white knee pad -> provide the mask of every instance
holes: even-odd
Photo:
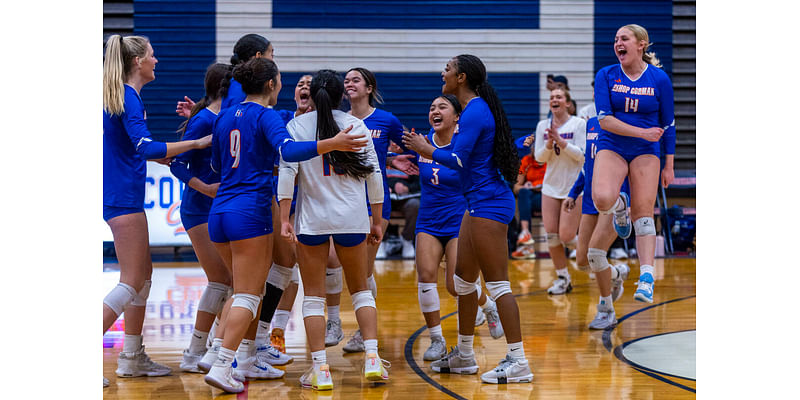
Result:
[[[638,219],[633,223],[635,234],[637,236],[657,235],[656,234],[654,219],[650,217],[643,217]]]
[[[146,302],[149,295],[150,290],[152,282],[151,280],[146,280],[142,288],[133,299],[130,303],[130,305],[143,307],[146,306]]]
[[[561,243],[558,233],[553,233],[547,232],[546,235],[547,244],[549,248],[561,246]]]
[[[369,290],[365,290],[356,293],[351,296],[354,312],[363,307],[369,307],[376,308],[376,303],[371,291]]]
[[[302,308],[303,318],[315,316],[325,317],[325,308],[326,302],[325,298],[312,296],[304,296]]]
[[[498,298],[506,294],[512,294],[511,286],[509,281],[493,281],[491,282],[487,281],[486,284],[487,289],[493,301],[497,301]]]
[[[572,250],[576,249],[577,244],[578,240],[578,236],[576,235],[573,239],[567,242],[561,242],[562,245],[566,248],[570,250]]]
[[[292,268],[281,266],[277,264],[273,263],[268,274],[266,282],[270,284],[279,289],[284,290],[288,285],[291,279],[292,275]]]
[[[596,273],[603,271],[611,266],[610,265],[607,259],[607,252],[601,249],[593,248],[589,248],[587,252],[587,256],[591,270]]]
[[[122,313],[124,309],[133,299],[137,294],[135,290],[130,285],[120,282],[110,291],[102,302],[109,307],[118,316]]]
[[[476,291],[476,282],[468,282],[464,280],[455,273],[453,277],[454,281],[454,285],[457,295],[461,296],[468,295]]]
[[[292,269],[292,273],[291,282],[299,285],[300,281],[299,267],[296,263]]]
[[[342,292],[342,266],[335,268],[326,268],[326,276],[325,280],[326,294],[337,294]]]
[[[251,320],[257,318],[258,308],[261,300],[261,296],[254,295],[245,293],[237,293],[232,296],[233,300],[231,307],[235,307],[244,308],[250,311],[252,315]]]
[[[424,313],[432,312],[440,310],[440,303],[436,283],[424,283],[420,282],[418,285],[418,298],[421,311]]]
[[[210,314],[217,315],[221,310],[228,297],[229,286],[218,282],[209,282],[200,299],[198,305],[198,311],[202,311]]]

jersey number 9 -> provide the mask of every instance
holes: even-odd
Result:
[[[235,129],[230,132],[230,153],[234,160],[231,168],[237,168],[239,164],[240,157],[241,135],[239,129]]]

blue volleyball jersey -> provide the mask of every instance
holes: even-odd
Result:
[[[295,143],[287,131],[283,120],[275,110],[248,101],[221,111],[213,130],[211,167],[220,173],[221,183],[216,196],[212,203],[211,214],[226,212],[236,212],[260,217],[269,216],[273,192],[272,185],[275,158],[282,155],[288,161],[302,161],[317,155],[315,142]]]
[[[206,184],[212,184],[220,182],[220,175],[211,169],[210,162],[212,150],[210,148],[191,150],[176,156],[170,166],[171,173],[186,184],[181,201],[181,213],[207,215],[210,210],[213,199],[189,187],[188,183],[194,176]],[[199,139],[211,134],[217,115],[206,107],[188,121],[184,135],[183,140]]]
[[[469,204],[495,198],[499,191],[510,190],[500,174],[493,156],[494,146],[495,126],[494,117],[487,103],[482,98],[478,97],[470,101],[461,113],[458,124],[459,131],[452,138],[453,150],[437,149],[433,152],[434,160],[458,172],[460,179],[460,187]]]
[[[607,116],[612,115],[621,121],[633,126],[641,128],[659,127],[664,129],[662,150],[669,154],[674,154],[675,148],[674,96],[671,82],[667,74],[661,69],[648,64],[638,79],[634,81],[628,78],[620,64],[605,67],[596,74],[595,82],[595,103],[599,120]],[[614,141],[627,149],[645,148],[653,145],[644,139],[619,135],[609,132]]]
[[[166,157],[166,143],[153,141],[146,125],[146,113],[142,100],[134,88],[124,84],[124,113],[117,115],[111,115],[104,111],[103,116],[103,204],[107,206],[137,208],[143,208],[145,194],[146,160]]]
[[[421,191],[421,195],[416,227],[416,232],[423,232],[437,236],[453,236],[458,234],[462,218],[467,206],[460,187],[460,180],[458,172],[433,160],[418,155],[418,162]],[[452,150],[452,142],[444,146],[440,146],[433,140],[434,132],[432,129],[426,137],[436,148],[448,151]]]
[[[387,205],[390,203],[388,182],[386,172],[386,162],[390,141],[394,142],[405,149],[402,142],[403,130],[402,125],[397,117],[391,113],[377,108],[375,108],[373,112],[367,117],[362,120],[371,133],[374,147],[378,157],[384,184],[384,206],[382,210],[383,218],[388,219],[392,209]]]
[[[229,88],[226,97],[223,98],[221,106],[221,109],[225,109],[239,104],[246,99],[246,95],[243,90],[241,84],[237,81],[231,77]]]

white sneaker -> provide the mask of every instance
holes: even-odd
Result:
[[[110,381],[107,378],[103,377],[103,386],[104,388],[109,386],[110,385]]]
[[[576,255],[577,255],[576,249],[574,249],[570,251],[569,258],[572,259],[576,259]]]
[[[613,301],[617,301],[622,295],[624,291],[624,282],[627,278],[630,271],[629,265],[625,264],[617,264],[611,267],[616,268],[619,273],[618,279],[612,279],[612,289],[611,293]]]
[[[285,372],[275,368],[263,361],[257,356],[253,356],[240,361],[238,359],[234,360],[234,370],[238,372],[246,379],[272,379],[281,378]]]
[[[385,259],[387,258],[387,254],[385,241],[381,241],[378,248],[376,255],[376,259]]]
[[[239,381],[233,378],[233,367],[231,366],[224,367],[218,366],[212,366],[208,373],[204,376],[204,381],[208,384],[229,393],[241,393],[244,389],[244,385]]]
[[[485,316],[492,338],[497,339],[504,335],[504,331],[500,320],[499,315],[496,309],[489,310],[483,307],[482,312]]]
[[[363,338],[359,328],[354,334],[348,342],[343,346],[343,350],[348,353],[365,352],[365,347]]]
[[[443,338],[433,338],[429,347],[425,352],[423,356],[423,361],[433,361],[438,360],[445,356],[447,352],[446,343]]]
[[[405,259],[414,259],[415,257],[415,251],[414,244],[410,241],[407,240],[403,238],[401,238],[402,244],[402,258]]]
[[[572,289],[571,281],[569,277],[563,277],[559,276],[552,284],[550,288],[548,288],[547,293],[553,295],[559,295],[569,293]]]
[[[433,371],[441,373],[464,374],[476,374],[479,368],[474,354],[475,353],[463,359],[457,346],[450,349],[452,350],[439,360],[432,363],[431,368]]]
[[[379,358],[377,354],[373,353],[369,353],[365,358],[364,373],[365,378],[370,381],[375,381],[388,380],[389,378],[388,372],[386,368],[392,367],[389,361]]]
[[[492,370],[481,375],[481,380],[485,383],[500,384],[515,383],[532,382],[533,375],[527,362],[512,359],[508,354],[505,359],[501,360],[498,366]]]
[[[333,390],[333,384],[329,366],[326,363],[318,367],[312,367],[305,373],[301,376],[300,381],[301,385],[305,388],[311,388],[314,390]]]
[[[334,320],[328,319],[326,324],[325,343],[325,347],[337,346],[344,337],[344,334],[341,325],[341,320]]]
[[[152,377],[169,375],[171,372],[171,368],[157,363],[151,360],[145,352],[143,344],[139,350],[133,353],[120,352],[118,360],[118,367],[116,371],[117,376],[122,377],[132,377],[147,376]]]
[[[197,364],[202,359],[205,354],[205,352],[201,354],[196,354],[190,353],[188,349],[183,350],[183,358],[180,365],[180,370],[184,372],[197,373],[203,373],[204,371],[199,368]]]
[[[270,365],[276,365],[280,366],[289,364],[293,362],[293,357],[279,351],[273,347],[269,343],[264,345],[258,345],[256,352],[256,356],[260,362],[266,363]]]
[[[589,329],[604,330],[611,327],[615,326],[617,324],[617,320],[615,316],[615,311],[613,307],[614,306],[598,304],[597,307],[597,313],[593,320],[589,325]]]
[[[624,249],[620,248],[612,248],[609,254],[609,258],[614,259],[626,259],[629,257],[628,256]]]
[[[486,322],[486,318],[480,307],[479,308],[476,313],[475,325],[476,327],[481,325]]]
[[[212,346],[211,349],[210,347],[197,364],[198,369],[202,371],[207,373],[210,369],[216,360],[218,355],[218,352],[220,348],[219,346]]]

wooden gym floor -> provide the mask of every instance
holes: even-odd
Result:
[[[248,382],[244,393],[228,395],[203,383],[203,375],[178,372],[182,350],[187,347],[193,326],[196,303],[206,282],[204,275],[197,262],[175,263],[155,263],[153,282],[143,333],[147,351],[151,358],[173,368],[171,377],[118,379],[115,374],[117,356],[122,346],[122,319],[104,337],[103,373],[112,383],[103,390],[105,399],[208,399],[212,398],[373,399],[668,399],[695,398],[696,263],[694,258],[656,259],[655,303],[647,304],[632,300],[639,268],[635,260],[626,260],[632,268],[623,296],[615,305],[619,325],[611,331],[589,331],[587,326],[594,316],[599,293],[595,283],[585,274],[571,267],[574,290],[566,296],[548,296],[546,290],[555,276],[551,260],[509,261],[512,288],[519,304],[526,354],[535,376],[532,384],[489,385],[480,383],[479,375],[448,375],[434,373],[421,357],[430,342],[418,304],[416,278],[413,261],[376,261],[380,355],[391,362],[390,379],[384,384],[369,384],[362,376],[363,354],[344,354],[341,348],[356,328],[351,302],[345,287],[340,309],[346,338],[337,346],[328,348],[327,355],[334,379],[334,391],[318,392],[301,388],[297,380],[310,365],[300,309],[302,296],[298,295],[287,330],[287,352],[296,359],[285,368],[286,376],[280,380]],[[506,352],[505,339],[492,340],[485,324],[476,329],[474,348],[481,373],[495,367]],[[457,335],[456,303],[444,289],[443,269],[440,269],[439,286],[443,332],[449,346],[455,344]],[[117,264],[104,264],[104,282],[109,291],[118,281]]]

